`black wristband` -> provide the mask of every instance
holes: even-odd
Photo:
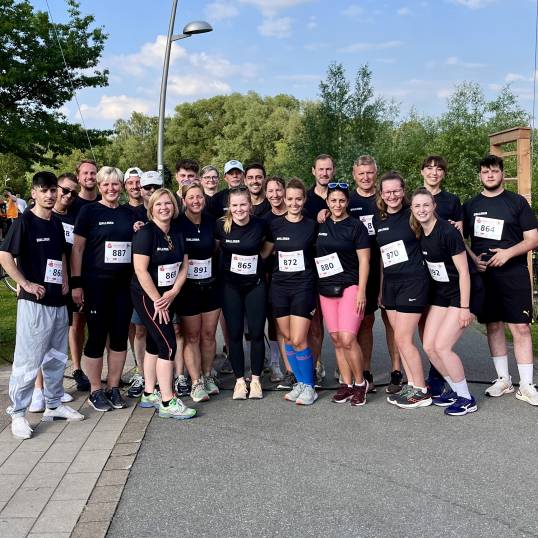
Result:
[[[82,288],[82,277],[80,276],[71,276],[70,279],[70,287],[71,289]]]

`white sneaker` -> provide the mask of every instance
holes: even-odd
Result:
[[[283,380],[284,376],[280,368],[280,365],[276,364],[272,364],[271,369],[272,367],[272,370],[270,380],[271,382],[275,383]]]
[[[11,430],[14,437],[20,439],[31,439],[33,431],[29,424],[27,420],[24,416],[18,416],[12,418]]]
[[[46,409],[42,417],[42,421],[53,421],[57,420],[76,421],[82,421],[85,417],[80,413],[68,406],[62,404],[55,409]]]
[[[297,399],[295,403],[299,405],[311,405],[317,400],[318,396],[314,388],[310,385],[303,385],[303,390]]]
[[[524,401],[534,406],[538,406],[538,392],[535,385],[531,384],[521,385],[516,393],[516,398],[520,400]]]
[[[294,383],[292,390],[284,395],[284,399],[289,401],[296,402],[297,399],[301,394],[303,392],[304,386],[302,383],[296,383],[295,385]]]
[[[74,400],[73,396],[68,393],[64,392],[64,393],[61,398],[61,403],[68,403]]]
[[[46,406],[45,405],[45,400],[43,390],[38,389],[34,389],[32,396],[32,400],[30,405],[28,411],[32,413],[40,413],[44,411]]]
[[[501,378],[495,379],[490,387],[485,390],[485,395],[492,397],[499,397],[505,394],[514,392],[514,388],[511,382],[511,378],[510,376],[507,378]]]

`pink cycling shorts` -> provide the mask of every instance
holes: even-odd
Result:
[[[357,334],[362,320],[364,316],[363,314],[358,314],[356,308],[356,297],[358,286],[353,284],[345,289],[342,297],[328,297],[320,296],[320,301],[324,322],[329,333],[342,332],[347,332]]]

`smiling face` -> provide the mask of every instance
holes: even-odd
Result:
[[[233,168],[224,175],[224,179],[230,188],[236,187],[240,185],[243,181],[244,175],[242,171],[236,168]]]
[[[335,169],[331,158],[326,158],[324,159],[318,159],[315,163],[314,167],[312,167],[312,173],[314,176],[317,184],[321,186],[326,186],[334,177],[335,173]]]
[[[438,188],[445,176],[445,172],[444,169],[433,161],[431,161],[421,170],[421,174],[424,180],[424,185],[433,189]]]
[[[231,193],[229,197],[229,209],[233,218],[234,222],[241,224],[246,222],[249,218],[251,209],[251,205],[250,196],[247,190],[243,192]]]
[[[337,219],[342,217],[346,215],[347,211],[348,203],[348,199],[342,191],[338,190],[329,191],[326,202],[330,211],[332,216]]]
[[[285,192],[285,202],[288,213],[295,216],[300,215],[304,207],[305,201],[305,197],[303,192],[301,189],[293,188],[287,188]]]
[[[245,177],[245,184],[251,194],[256,195],[261,194],[263,187],[263,182],[265,178],[263,170],[255,168],[251,168],[246,171]]]
[[[152,209],[152,217],[155,222],[166,223],[170,222],[174,214],[175,209],[172,201],[169,195],[164,193],[154,202]]]
[[[203,187],[205,193],[209,195],[213,195],[217,189],[219,180],[219,176],[216,170],[210,169],[202,175],[201,179],[201,183]]]
[[[78,188],[78,184],[74,181],[67,178],[63,178],[58,181],[57,198],[55,205],[56,209],[63,211],[67,209],[72,204],[75,199],[77,195]]]
[[[396,211],[400,209],[405,195],[404,189],[402,183],[397,179],[390,179],[382,182],[381,189],[381,196],[384,201],[389,209]]]
[[[282,202],[284,198],[285,190],[283,186],[277,181],[268,181],[266,187],[266,197],[269,202],[273,208],[277,208],[281,207]]]
[[[109,176],[101,181],[98,186],[99,191],[104,201],[110,203],[114,203],[118,202],[119,196],[122,189],[122,185],[119,180],[111,176]]]
[[[132,200],[138,203],[141,199],[140,184],[140,176],[129,176],[124,183],[124,187],[128,195],[130,200]]]
[[[203,191],[201,187],[194,187],[189,189],[183,199],[186,209],[190,212],[194,214],[200,214],[203,210],[205,206],[205,197]]]
[[[497,166],[481,166],[480,173],[480,180],[486,190],[490,191],[494,191],[500,188],[502,185],[504,177],[503,171]]]
[[[435,208],[435,204],[433,200],[431,195],[423,194],[418,194],[413,197],[411,204],[411,209],[413,215],[419,223],[424,224],[430,222],[434,217]]]
[[[377,173],[376,166],[373,164],[367,164],[363,165],[353,165],[353,176],[355,183],[356,187],[362,192],[369,194],[375,192],[375,184]]]
[[[80,166],[78,176],[78,181],[82,188],[86,190],[92,190],[95,188],[96,182],[97,169],[96,166],[90,163],[82,163]]]

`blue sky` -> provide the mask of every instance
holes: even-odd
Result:
[[[223,93],[255,91],[263,95],[292,94],[299,98],[317,99],[319,82],[331,61],[344,64],[351,81],[360,65],[368,63],[373,72],[375,92],[399,102],[403,116],[414,106],[419,113],[440,114],[446,109],[446,100],[456,84],[465,81],[479,82],[489,97],[493,97],[506,82],[510,82],[523,107],[531,112],[536,0],[405,0],[399,1],[347,0],[180,0],[175,25],[178,34],[188,21],[203,19],[214,25],[212,33],[192,37],[174,44],[168,87],[167,112],[172,113],[175,105]],[[109,35],[101,63],[111,71],[109,87],[81,91],[79,98],[87,126],[109,128],[117,118],[127,119],[134,110],[150,114],[157,114],[165,36],[172,2],[168,0],[80,0],[82,13],[91,13]],[[59,21],[65,17],[65,3],[61,0],[49,0],[54,18]],[[70,121],[79,121],[75,105],[70,102],[64,110]],[[32,0],[37,8],[46,10],[45,0]]]

